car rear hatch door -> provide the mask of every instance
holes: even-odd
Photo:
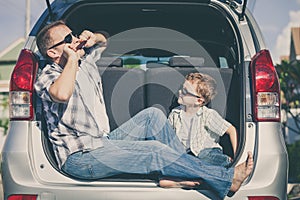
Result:
[[[229,5],[232,10],[238,15],[240,21],[243,21],[244,20],[245,12],[247,5],[248,0],[217,0],[219,1]]]
[[[67,10],[71,7],[76,7],[75,3],[76,4],[95,3],[120,3],[125,2],[123,3],[129,2],[136,3],[140,2],[141,3],[145,2],[148,3],[157,3],[172,2],[177,3],[175,2],[184,3],[197,3],[208,4],[212,1],[210,0],[150,0],[152,1],[146,0],[95,0],[45,0],[47,7],[47,8],[40,18],[39,22],[34,26],[30,34],[31,35],[37,35],[41,27],[52,22],[63,18],[63,14],[64,16],[67,12],[65,11]]]
[[[60,5],[57,7],[63,7],[66,9],[68,6],[65,6],[68,4],[69,6],[74,4],[79,3],[83,3],[88,2],[92,3],[103,2],[103,3],[108,2],[150,2],[147,0],[121,0],[123,1],[117,0],[101,0],[103,1],[97,0],[55,0],[53,2],[51,6],[50,0],[45,0],[47,5],[47,8],[49,16],[49,21],[55,21],[57,17],[57,15],[54,11],[53,13],[53,7]],[[165,1],[157,0],[151,0],[151,2],[174,2],[193,3],[205,3],[207,4],[211,2],[211,0],[163,0]],[[60,12],[63,12],[63,10],[60,10]]]

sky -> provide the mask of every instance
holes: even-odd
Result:
[[[289,55],[290,45],[291,27],[300,27],[300,0],[256,0],[256,3],[254,7],[253,14],[256,20],[259,25],[264,37],[266,45],[271,51],[271,55],[273,59],[273,62],[278,63],[280,62],[280,56]],[[254,0],[247,0],[250,2]]]
[[[291,27],[300,27],[300,0],[248,0],[248,5],[261,29],[266,44],[271,53],[271,55],[275,64],[280,62],[280,56],[289,55],[290,41],[290,31]],[[25,36],[25,10],[26,0],[0,0],[0,52],[3,50],[19,38]],[[46,0],[30,0],[31,9],[30,16],[30,26],[31,28],[46,7]]]

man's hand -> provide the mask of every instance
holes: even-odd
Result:
[[[72,45],[73,44],[66,44],[64,47],[63,52],[63,56],[68,60],[76,61],[77,62],[80,58],[80,53],[78,52],[77,51]]]
[[[102,34],[98,33],[92,33],[91,31],[85,30],[80,34],[79,38],[80,40],[80,42],[86,41],[86,42],[84,46],[87,47],[91,47],[98,43],[106,43],[106,39]]]
[[[94,33],[91,32],[87,30],[84,30],[80,35],[79,37],[80,41],[86,41],[85,47],[90,47],[97,43],[97,39]]]

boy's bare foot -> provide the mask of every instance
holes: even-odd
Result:
[[[232,183],[230,190],[230,191],[234,192],[238,191],[241,186],[241,185],[245,179],[249,176],[253,169],[253,156],[251,152],[248,152],[248,156],[246,161],[245,162],[241,164],[236,167],[235,167],[234,171],[234,175]]]
[[[166,179],[162,179],[159,181],[159,185],[160,187],[169,188],[191,188],[191,189],[196,187],[200,185],[200,182],[194,181],[177,181]]]

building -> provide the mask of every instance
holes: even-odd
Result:
[[[294,27],[292,28],[291,29],[291,38],[290,49],[290,53],[289,60],[292,65],[298,63],[296,62],[300,62],[300,27]]]
[[[25,39],[23,38],[19,38],[0,53],[0,93],[3,92],[8,92],[8,89],[10,77],[13,69],[15,65],[19,55],[20,51],[23,47],[25,42]]]

